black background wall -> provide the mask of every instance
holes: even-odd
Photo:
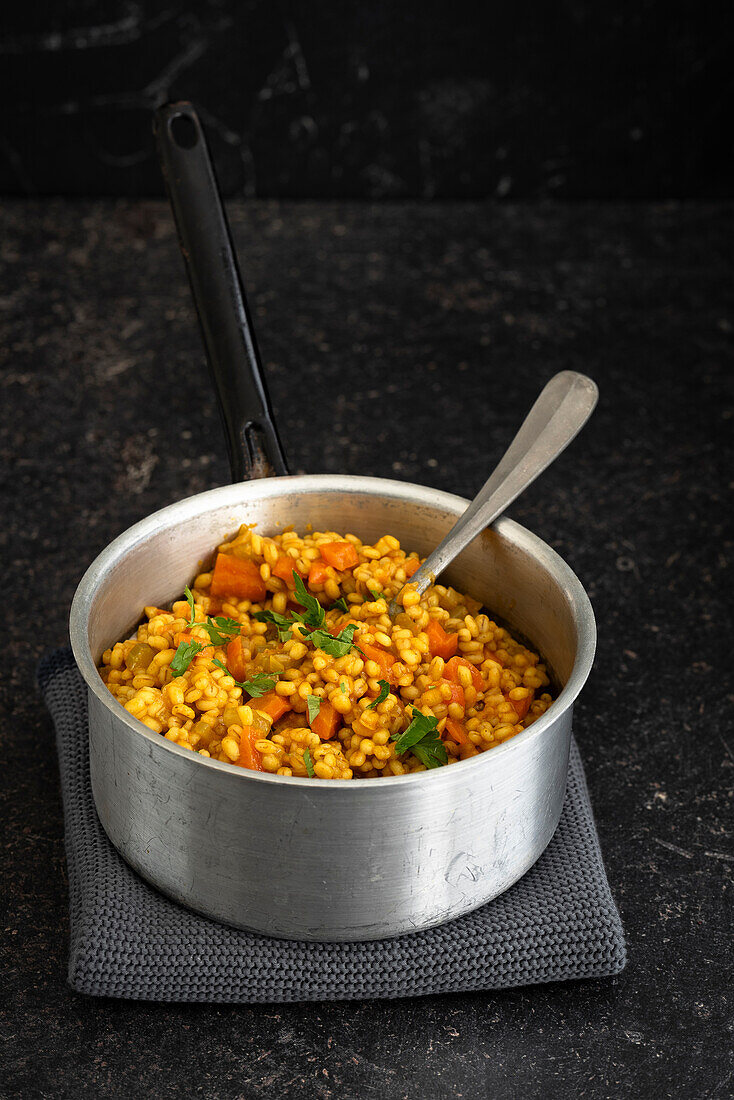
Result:
[[[474,3],[470,0],[377,2],[273,0],[74,0],[61,4],[48,2],[6,5],[0,56],[4,108],[0,125],[0,190],[10,194],[149,195],[162,193],[150,132],[150,111],[165,99],[192,98],[201,108],[226,193],[265,196],[386,198],[714,198],[732,195],[728,106],[732,91],[734,28],[725,5],[646,0]]]

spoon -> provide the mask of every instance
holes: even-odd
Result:
[[[408,584],[421,595],[451,563],[481,532],[498,518],[506,509],[567,447],[587,421],[594,409],[598,398],[598,389],[594,381],[583,374],[571,371],[564,371],[555,375],[543,389],[503,457],[480,491],[445,537],[413,575]],[[405,585],[387,607],[391,618],[401,611],[400,599],[405,590]]]

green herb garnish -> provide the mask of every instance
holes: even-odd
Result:
[[[294,617],[314,628],[318,628],[322,626],[325,620],[325,612],[318,599],[309,593],[304,584],[302,579],[294,569],[293,574],[295,585],[295,595],[298,601],[305,609],[304,614],[294,613]]]
[[[258,673],[253,677],[244,682],[240,685],[252,698],[259,698],[275,688],[276,683],[276,679],[268,676],[263,673]]]
[[[310,778],[314,778],[314,769],[309,749],[307,747],[304,751],[303,756],[304,762],[306,766],[307,773]]]
[[[380,691],[377,697],[368,705],[366,709],[375,709],[379,704],[385,700],[390,693],[390,686],[388,682],[382,679],[377,682],[380,684]]]
[[[344,612],[349,612],[349,607],[345,597],[341,596],[332,606],[332,609],[338,609]]]
[[[182,676],[193,659],[204,647],[202,644],[196,641],[189,641],[180,643],[172,660],[169,667],[175,677]]]
[[[319,713],[322,701],[320,696],[310,695],[306,697],[306,702],[308,715],[309,725],[311,725]]]
[[[405,731],[392,737],[395,742],[395,751],[399,756],[410,750],[426,768],[431,769],[448,763],[448,754],[437,730],[438,719],[434,716],[428,716],[413,708],[413,719]]]
[[[227,643],[234,636],[240,634],[241,624],[236,620],[220,616],[218,616],[213,619],[209,618],[204,622],[198,622],[189,625],[200,627],[208,633],[211,643],[216,646],[221,646]]]
[[[309,634],[309,638],[317,648],[334,657],[341,657],[346,655],[352,648],[356,648],[360,653],[362,652],[353,640],[354,634],[359,627],[355,624],[349,624],[335,637],[323,629],[314,630]]]
[[[284,616],[277,612],[269,610],[253,613],[252,617],[259,621],[274,624],[277,628],[279,640],[284,641],[291,637],[291,629],[296,623],[301,622],[300,616],[291,618]]]
[[[224,664],[215,657],[212,662],[223,670],[227,675],[231,676],[237,686],[244,690],[253,698],[258,698],[270,691],[275,687],[276,679],[268,676],[263,673],[258,673],[250,679],[243,682],[238,681]]]
[[[240,633],[241,625],[237,620],[221,616],[213,617],[207,617],[204,622],[196,622],[195,617],[195,605],[192,591],[186,585],[185,590],[185,597],[190,609],[190,617],[188,627],[200,627],[208,633],[211,643],[216,646],[224,645],[231,637]]]
[[[373,590],[368,588],[368,592],[372,597],[374,602],[382,598],[387,599],[384,592],[377,592]]]
[[[256,620],[275,624],[281,641],[289,639],[293,625],[302,626],[301,634],[322,650],[332,656],[339,657],[346,655],[352,647],[362,652],[353,640],[354,634],[358,627],[355,623],[344,628],[337,637],[332,636],[323,626],[326,612],[317,599],[308,593],[302,580],[294,569],[293,573],[296,584],[296,594],[299,601],[305,609],[303,613],[294,612],[288,617],[273,611],[256,612],[253,616]]]
[[[446,749],[438,734],[430,741],[423,740],[415,745],[411,751],[421,762],[426,768],[431,769],[446,765],[448,761],[448,755]]]

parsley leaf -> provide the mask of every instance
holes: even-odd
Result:
[[[324,630],[320,629],[313,630],[309,636],[314,645],[335,658],[345,656],[353,647],[362,652],[353,640],[354,634],[358,628],[358,624],[349,624],[335,637]]]
[[[380,684],[380,691],[377,697],[368,705],[366,709],[373,709],[386,699],[390,692],[390,686],[388,682],[382,679],[377,682]]]
[[[310,778],[314,778],[314,769],[309,749],[307,747],[304,751],[303,756],[304,762],[306,766],[307,773]]]
[[[259,621],[274,624],[277,628],[279,640],[288,640],[291,636],[291,627],[302,620],[299,618],[289,618],[274,611],[267,610],[253,613],[252,617]]]
[[[219,616],[213,619],[207,618],[206,622],[190,624],[202,628],[208,633],[211,643],[216,646],[221,646],[225,644],[233,637],[240,633],[240,623],[233,619]]]
[[[317,628],[322,626],[325,620],[325,612],[318,599],[309,593],[304,584],[302,579],[294,569],[293,574],[295,585],[295,596],[298,601],[305,609],[303,614],[296,613],[294,617],[308,625]]]
[[[195,617],[195,606],[193,593],[187,585],[184,591],[190,611],[190,618],[187,627],[200,627],[208,633],[211,643],[216,646],[224,645],[230,637],[240,633],[240,623],[236,620],[221,616],[213,618],[207,617],[204,622],[196,622]]]
[[[376,601],[383,597],[387,600],[384,592],[377,592],[373,590],[368,588],[368,592],[372,597],[374,601]]]
[[[263,673],[259,673],[249,679],[238,685],[242,687],[252,698],[259,698],[275,688],[276,679],[268,676]]]
[[[345,597],[341,596],[332,606],[332,609],[338,609],[344,612],[349,612],[349,607]]]
[[[430,769],[438,767],[448,762],[448,755],[437,731],[438,719],[433,716],[428,716],[413,708],[413,719],[406,730],[392,738],[395,742],[395,751],[399,756],[410,750],[425,767]]]
[[[311,725],[318,714],[320,710],[322,700],[320,696],[310,695],[306,697],[306,702],[308,715],[309,725]]]
[[[194,641],[180,643],[172,660],[169,667],[175,677],[181,676],[187,669],[193,659],[204,647],[201,643]]]
[[[215,616],[213,621],[222,632],[232,635],[236,635],[240,633],[241,625],[238,620],[221,616]]]
[[[418,743],[413,747],[412,751],[427,769],[431,769],[439,767],[448,763],[448,756],[446,748],[438,735],[431,742],[423,741]]]
[[[312,641],[315,646],[332,656],[339,657],[344,656],[353,648],[360,649],[353,641],[354,633],[358,628],[358,624],[351,624],[344,628],[337,637],[332,636],[323,626],[325,619],[325,611],[316,597],[309,594],[302,580],[294,569],[295,590],[297,599],[306,610],[302,613],[294,612],[289,618],[270,610],[253,613],[256,620],[276,624],[280,640],[287,640],[290,636],[292,627],[299,623],[303,628],[302,633]]]
[[[236,680],[228,669],[222,662],[215,658],[212,662],[233,678],[236,685],[245,691],[253,698],[258,698],[265,694],[274,688],[276,682],[275,678],[270,677],[263,673],[258,673],[250,679],[243,682]]]

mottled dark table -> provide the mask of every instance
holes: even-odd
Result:
[[[421,482],[473,496],[543,382],[561,368],[579,368],[597,379],[603,397],[591,425],[559,462],[514,507],[511,513],[557,548],[578,572],[593,598],[600,629],[599,659],[577,709],[576,732],[584,756],[610,881],[629,935],[629,967],[616,980],[529,988],[496,995],[457,995],[395,1002],[274,1007],[168,1006],[83,999],[65,985],[67,906],[61,811],[52,730],[34,689],[34,665],[45,648],[64,642],[70,597],[86,564],[113,536],[160,505],[227,481],[224,447],[169,214],[163,204],[7,203],[2,214],[2,474],[3,618],[8,649],[0,682],[3,750],[2,873],[6,900],[2,1096],[406,1097],[726,1097],[734,1088],[730,975],[734,742],[727,682],[733,642],[723,594],[727,561],[726,445],[731,431],[732,207],[675,206],[253,205],[232,212],[275,406],[294,470],[365,473]]]

